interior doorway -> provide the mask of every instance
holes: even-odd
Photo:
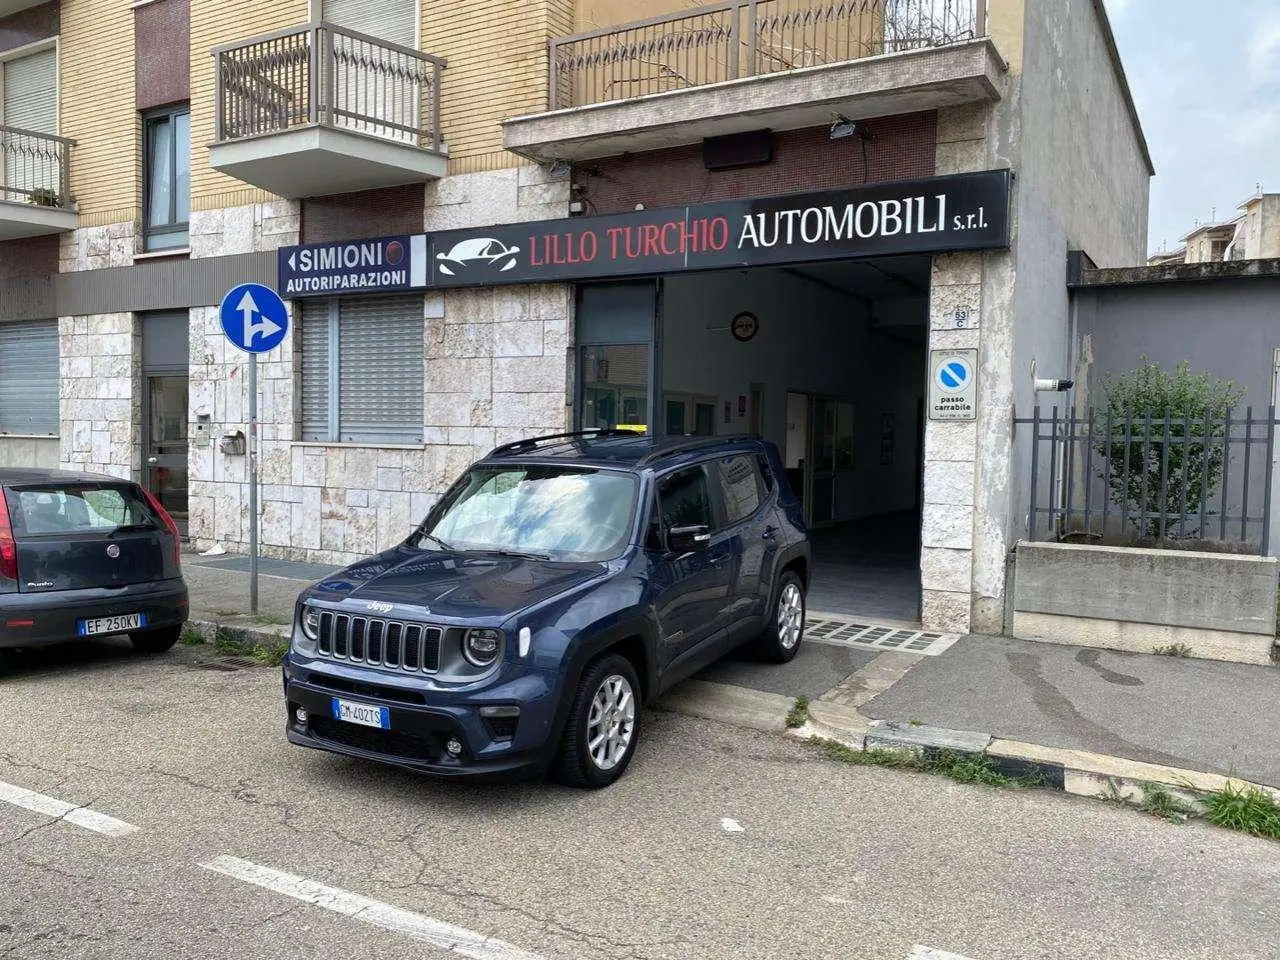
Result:
[[[188,436],[189,390],[188,367],[188,314],[184,313],[145,314],[142,318],[143,342],[142,441],[143,483],[173,518],[183,539],[187,538],[189,517],[188,488]]]

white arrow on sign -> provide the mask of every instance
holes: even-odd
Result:
[[[288,261],[290,269],[296,269],[296,253],[291,253],[289,256]]]
[[[250,291],[246,290],[236,310],[242,314],[243,320],[243,343],[246,348],[251,347],[256,336],[269,337],[283,329],[280,325],[261,313]],[[257,323],[253,322],[254,315],[258,315],[262,319]]]

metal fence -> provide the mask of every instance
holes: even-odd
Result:
[[[69,156],[73,141],[53,135],[0,125],[0,200],[68,209],[71,205],[69,179]]]
[[[986,0],[730,0],[550,41],[550,109],[613,101],[751,76],[841,62],[888,53],[937,47],[974,39],[985,34]]]
[[[443,147],[440,126],[440,79],[445,60],[323,22],[281,31],[215,49],[216,73],[216,139],[222,141],[280,132],[304,125],[319,125],[350,130],[438,151]]]
[[[1159,415],[1095,408],[1052,408],[1047,415],[1037,405],[1031,418],[1015,419],[1018,429],[1031,431],[1029,538],[1130,542],[1207,541],[1267,555],[1270,545],[1271,505],[1276,448],[1276,407],[1255,415],[1254,407],[1207,416],[1171,412]]]

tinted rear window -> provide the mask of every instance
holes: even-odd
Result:
[[[145,500],[136,489],[128,485],[103,485],[28,486],[5,491],[14,534],[32,536],[65,534],[108,533],[123,527],[157,527],[160,523]]]

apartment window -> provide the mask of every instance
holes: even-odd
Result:
[[[36,134],[56,135],[58,131],[57,90],[57,56],[54,47],[26,56],[0,61],[0,125]],[[0,199],[18,202],[61,200],[65,185],[60,182],[59,162],[52,142],[23,133],[0,136],[0,151],[3,155],[3,169],[0,173]]]
[[[301,439],[305,441],[383,444],[422,443],[424,416],[424,329],[421,297],[387,296],[304,301],[301,313]]]
[[[149,251],[186,247],[188,243],[190,138],[189,131],[189,108],[186,104],[146,113],[144,119],[145,249]]]
[[[45,436],[56,436],[59,431],[59,368],[58,327],[56,319],[0,323],[0,433]]]

